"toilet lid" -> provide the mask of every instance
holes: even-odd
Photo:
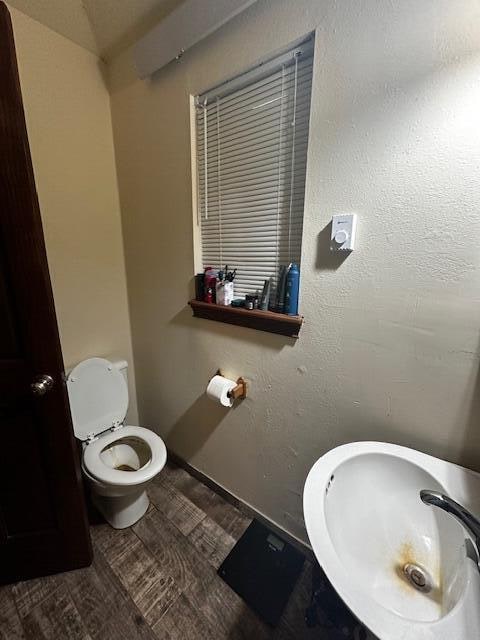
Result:
[[[128,406],[128,389],[124,376],[111,362],[105,359],[96,357],[82,361],[70,372],[67,378],[67,386],[75,436],[83,441],[106,430],[119,425],[124,421]]]

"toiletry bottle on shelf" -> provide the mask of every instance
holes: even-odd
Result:
[[[264,281],[264,284],[262,292],[259,306],[261,310],[267,311],[269,307],[270,294],[271,284],[271,278],[269,278]]]
[[[287,274],[285,296],[285,306],[284,310],[287,315],[297,315],[298,313],[299,280],[300,275],[298,265],[294,263],[292,263]]]
[[[276,298],[275,310],[280,313],[284,313],[285,299],[286,281],[287,273],[287,269],[284,265],[280,265],[279,276],[277,285]]]
[[[195,299],[199,301],[205,301],[205,273],[200,273],[195,275]]]
[[[216,293],[216,289],[217,271],[210,267],[206,267],[205,270],[204,287],[205,299],[204,297],[205,302],[211,303],[215,302]]]
[[[212,285],[211,287],[210,284],[205,287],[205,296],[204,301],[208,303],[212,303],[214,302],[213,295],[214,291]]]

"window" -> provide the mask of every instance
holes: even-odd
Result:
[[[235,297],[261,291],[265,279],[272,278],[274,299],[276,281],[280,266],[295,262],[300,265],[313,57],[313,40],[311,39],[284,54],[196,98],[197,199],[202,248],[203,267],[236,269]]]

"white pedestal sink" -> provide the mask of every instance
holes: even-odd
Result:
[[[338,447],[320,458],[311,469],[304,488],[304,513],[307,530],[315,555],[335,589],[356,617],[381,640],[475,640],[480,638],[480,574],[473,545],[466,530],[449,514],[421,502],[419,492],[423,489],[436,490],[448,495],[478,516],[480,512],[480,474],[447,462],[404,447],[379,442],[359,442]],[[415,585],[404,570],[419,570],[426,585]]]

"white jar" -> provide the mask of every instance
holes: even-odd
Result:
[[[233,300],[234,294],[234,283],[230,281],[221,281],[216,283],[216,300],[217,304],[225,306],[230,306]]]

